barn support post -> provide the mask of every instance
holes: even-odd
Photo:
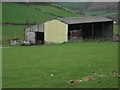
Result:
[[[82,24],[80,24],[80,34],[81,34],[80,38],[82,39],[83,35],[82,37]]]
[[[30,33],[32,31],[32,27],[30,27]]]
[[[102,37],[102,29],[100,31],[100,40]],[[102,28],[102,23],[101,22],[101,26]]]
[[[104,22],[103,25],[102,24],[103,28],[102,32],[102,36],[104,39]]]
[[[73,30],[71,31],[72,33],[72,38],[73,36]]]
[[[92,40],[94,37],[94,24],[92,24]]]
[[[24,40],[27,40],[26,33],[26,28],[24,28]]]
[[[112,20],[112,38],[114,33],[113,31],[114,27],[114,25],[113,27],[114,23]],[[119,23],[118,25],[120,25]],[[118,31],[118,33],[119,33],[119,32]]]
[[[70,38],[73,38],[73,30],[71,30],[70,33]]]
[[[80,24],[80,29],[82,32],[82,24]]]

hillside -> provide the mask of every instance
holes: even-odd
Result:
[[[41,20],[41,22],[49,18],[53,18],[53,16],[52,15],[48,15],[42,12],[40,12],[29,6],[20,4],[12,3],[3,3],[3,22],[10,22],[21,23],[25,23],[27,19],[28,19],[30,23],[34,22],[35,19],[36,22],[40,22]],[[44,18],[45,17],[47,18]]]
[[[61,9],[59,9],[50,5],[27,5],[15,3],[3,3],[3,22],[12,22],[21,23],[25,23],[27,19],[28,20],[29,20],[30,23],[37,22],[35,23],[39,23],[50,19],[60,17],[58,16],[65,17],[70,17],[81,16],[79,15],[65,11]]]
[[[59,5],[75,11],[77,13],[84,14],[82,15],[89,16],[104,16],[112,19],[116,21],[117,23],[118,21],[118,3],[114,2],[57,2],[54,4],[58,4]]]
[[[0,43],[2,40],[2,25],[0,23]],[[2,3],[0,1],[0,13],[2,13]],[[0,14],[0,22],[2,22],[2,14]]]
[[[80,10],[84,10],[90,6],[91,4],[91,2],[55,2],[55,4],[68,8],[72,10],[79,11]]]
[[[87,8],[90,10],[116,10],[118,7],[117,3],[113,2],[93,2],[95,3],[91,3],[91,5]]]
[[[117,3],[113,2],[57,2],[54,4],[57,4],[70,9],[73,10],[78,11],[79,10],[83,11],[94,10],[109,10],[107,9],[111,10],[109,9],[114,10],[116,10],[118,7]]]
[[[64,7],[59,8],[57,4],[57,6],[53,5],[41,5],[43,4],[35,5],[31,5],[33,4],[28,5],[17,3],[3,3],[3,9],[2,7],[3,11],[2,10],[3,19],[2,17],[3,23],[16,23],[20,24],[24,23],[22,24],[29,23],[27,24],[36,23],[41,23],[47,20],[54,19],[52,18],[67,17],[77,17],[81,16],[80,14],[76,14],[70,10],[68,9],[62,8]],[[24,28],[29,26],[25,25],[3,25],[3,44],[9,43],[8,42],[8,40],[12,39],[16,38],[15,37],[20,39],[24,39]]]

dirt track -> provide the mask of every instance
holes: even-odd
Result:
[[[12,48],[10,47],[0,47],[1,48]]]

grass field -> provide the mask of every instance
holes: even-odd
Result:
[[[2,28],[3,32],[2,30],[2,43],[4,44],[8,44],[10,39],[14,39],[17,38],[21,40],[24,40],[24,28],[28,26],[16,25],[3,25]]]
[[[71,13],[67,11],[53,7],[54,6],[47,6],[43,5],[37,6],[39,5],[34,5],[31,7],[40,9],[44,12],[48,12],[62,17],[79,17],[83,15],[72,13]],[[69,11],[73,12],[70,10],[69,10]],[[66,8],[65,7],[65,9],[66,9]]]
[[[67,16],[72,17],[81,16],[78,14],[70,13],[57,8],[53,7],[49,5],[45,5],[33,6],[35,5],[28,6],[23,4],[11,3],[4,3],[2,4],[3,14],[2,12],[3,16],[3,22],[9,22],[22,23],[26,23],[27,18],[29,21],[29,23],[34,23],[35,20],[36,23],[40,23],[50,19],[57,18],[59,17],[55,16],[45,13],[43,11],[35,10],[37,9],[33,7],[39,7],[39,9],[40,9],[51,12],[51,13],[55,13],[63,17],[69,17]]]
[[[2,41],[2,25],[0,23],[0,44]],[[0,13],[2,13],[2,3],[0,1]],[[0,14],[0,22],[2,22],[2,14]]]
[[[85,12],[85,16],[94,16],[92,15],[101,16],[106,16],[104,17],[112,16],[117,14],[119,13],[114,11],[112,12],[113,11],[110,12],[102,10],[98,10],[100,11],[89,11]]]
[[[33,8],[29,6],[20,4],[12,3],[3,3],[3,14],[2,12],[3,16],[3,22],[10,22],[21,23],[25,23],[27,19],[29,19],[29,23],[34,23],[34,19],[36,22],[36,23],[45,21],[46,20],[50,18],[55,18],[51,15],[49,15],[42,12],[40,12]],[[44,18],[45,17],[47,18]]]
[[[120,32],[118,28],[118,25],[114,25],[114,29],[113,33],[115,34],[119,34]]]
[[[71,2],[73,3],[69,2],[63,2],[65,3],[61,2],[57,2],[55,3],[64,7],[69,8],[69,9],[78,11],[79,10],[84,10],[90,6],[91,2]]]
[[[68,43],[55,45],[31,46],[26,47],[18,46],[13,46],[10,48],[4,48],[3,51],[3,88],[117,88],[118,82],[118,77],[113,75],[113,73],[117,73],[118,71],[118,43],[112,42],[83,42],[79,43]],[[96,75],[108,75],[105,77],[100,77],[96,76],[94,80],[87,81],[79,83],[72,84],[68,84],[67,81],[75,79],[76,80],[82,79],[83,78],[92,75],[96,73]]]

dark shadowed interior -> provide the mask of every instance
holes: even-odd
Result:
[[[107,22],[101,22],[89,23],[75,24],[69,24],[68,27],[68,40],[74,37],[78,38],[78,39],[82,37],[84,39],[91,39],[104,38],[108,38],[112,37],[113,31],[113,22],[111,21]]]
[[[35,36],[36,44],[39,45],[44,44],[44,33],[42,32],[35,32]]]

